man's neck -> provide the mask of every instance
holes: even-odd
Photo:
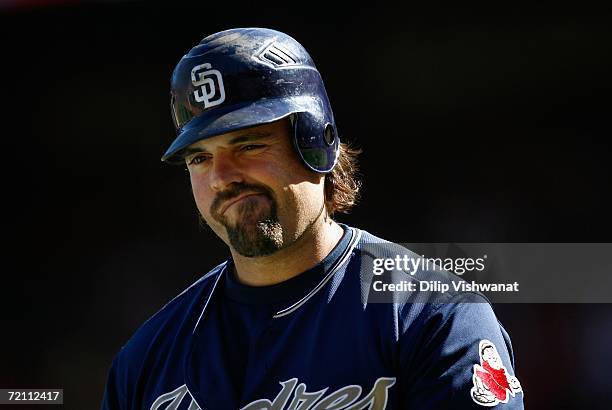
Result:
[[[310,226],[299,239],[288,247],[280,250],[269,256],[253,258],[244,257],[231,250],[238,280],[242,283],[251,286],[267,286],[277,284],[292,278],[306,271],[321,262],[333,249],[343,236],[343,229],[334,221],[329,219],[318,226]]]

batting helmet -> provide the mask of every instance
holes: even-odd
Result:
[[[182,159],[182,150],[195,142],[228,132],[271,122],[290,117],[293,129],[293,142],[299,156],[307,167],[321,173],[330,172],[336,164],[339,151],[339,139],[332,111],[322,79],[311,58],[302,45],[288,35],[274,30],[259,28],[240,28],[223,31],[206,37],[180,60],[173,73],[171,85],[171,105],[177,136],[161,159],[170,163]]]

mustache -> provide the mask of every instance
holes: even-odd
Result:
[[[244,193],[256,193],[265,195],[271,199],[274,199],[271,191],[267,186],[256,184],[236,183],[233,184],[227,189],[217,194],[211,206],[211,215],[219,215],[219,210],[224,203],[238,197]]]

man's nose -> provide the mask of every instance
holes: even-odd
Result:
[[[210,177],[210,184],[212,189],[217,192],[225,190],[230,184],[244,182],[243,175],[234,157],[229,153],[221,152],[223,153],[217,153],[212,160],[213,162]]]

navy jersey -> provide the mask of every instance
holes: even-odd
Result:
[[[484,296],[469,292],[448,292],[435,298],[419,296],[419,292],[405,293],[390,302],[372,301],[372,282],[377,279],[370,268],[375,258],[387,257],[397,249],[393,245],[364,231],[343,225],[345,235],[331,253],[313,269],[278,285],[256,288],[240,284],[233,275],[231,259],[216,267],[166,305],[140,328],[116,356],[110,370],[102,404],[102,409],[201,410],[245,409],[294,410],[335,409],[464,409],[495,406],[511,409],[523,409],[523,391],[514,373],[513,356],[509,338]],[[407,278],[411,281],[427,280],[442,283],[449,282],[448,273],[437,271],[425,271]]]

